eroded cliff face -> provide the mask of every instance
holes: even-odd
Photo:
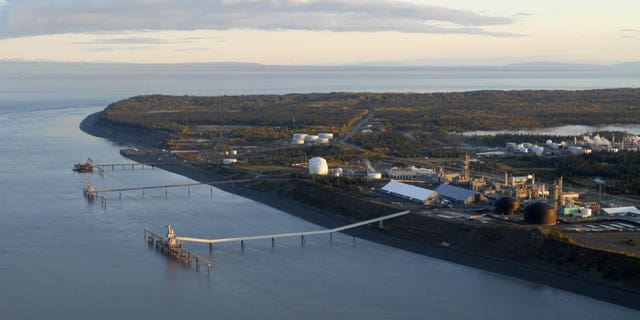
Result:
[[[411,215],[385,222],[383,229],[398,236],[409,238],[437,246],[445,246],[450,249],[497,259],[523,266],[546,270],[601,283],[607,283],[640,293],[640,258],[622,253],[605,251],[582,246],[558,231],[537,227],[510,225],[488,225],[462,221],[454,221],[432,217]],[[251,187],[278,194],[327,211],[335,215],[351,220],[361,220],[398,211],[397,208],[376,203],[305,181],[294,180],[288,181],[256,183]]]

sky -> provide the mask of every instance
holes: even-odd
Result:
[[[494,65],[539,61],[608,64],[640,60],[640,0],[509,0],[177,0],[119,0],[105,1],[67,0],[0,0],[0,60],[160,63],[209,62],[246,62],[277,65],[332,65],[355,64],[422,65]]]

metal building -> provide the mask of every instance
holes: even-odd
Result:
[[[425,204],[429,204],[432,200],[436,198],[438,194],[435,191],[395,181],[391,181],[383,187],[380,191],[391,194],[395,196]]]
[[[465,204],[473,203],[475,200],[476,193],[475,191],[450,185],[446,184],[441,184],[443,185],[438,186],[435,191],[441,196],[450,200],[457,202],[461,202]]]

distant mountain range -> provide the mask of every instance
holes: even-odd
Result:
[[[218,71],[246,70],[251,71],[318,71],[347,72],[352,71],[405,72],[409,71],[413,72],[428,71],[439,72],[444,71],[467,72],[508,72],[513,71],[551,73],[578,73],[635,74],[640,73],[640,61],[608,65],[546,62],[535,62],[498,65],[452,65],[440,66],[418,65],[386,65],[382,64],[321,66],[315,65],[292,66],[288,65],[266,65],[255,63],[230,62],[190,63],[168,64],[151,64],[117,63],[105,62],[105,63],[17,61],[0,60],[0,70],[5,74],[63,73],[68,74],[86,73],[107,74],[148,73],[202,73]]]

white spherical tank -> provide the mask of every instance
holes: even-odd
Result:
[[[329,172],[327,163],[325,159],[319,157],[315,157],[309,160],[309,174],[323,175],[327,175]]]

